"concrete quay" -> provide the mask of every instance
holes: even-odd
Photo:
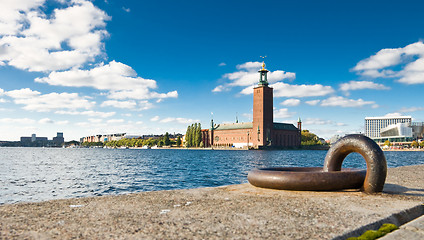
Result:
[[[392,223],[398,226],[409,223],[384,237],[388,239],[403,239],[414,226],[417,230],[413,233],[421,234],[419,229],[423,230],[424,214],[424,165],[417,165],[389,169],[383,193],[369,195],[358,191],[316,192],[287,191],[256,188],[247,183],[213,188],[147,192],[124,195],[57,200],[35,203],[8,204],[0,206],[0,239],[216,239],[344,239],[348,237],[361,235],[366,230],[377,229],[384,223]]]

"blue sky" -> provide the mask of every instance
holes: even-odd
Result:
[[[206,128],[209,124],[212,112],[216,123],[234,122],[237,115],[240,122],[252,121],[252,87],[257,82],[262,56],[266,56],[265,61],[274,95],[275,121],[295,123],[300,116],[304,127],[324,138],[339,134],[363,132],[364,118],[368,116],[409,115],[416,121],[424,121],[424,108],[422,97],[424,86],[424,21],[422,17],[423,1],[190,1],[44,0],[0,0],[0,140],[19,140],[20,136],[29,136],[33,133],[51,138],[62,131],[67,141],[89,135],[122,132],[133,134],[160,134],[167,131],[185,133],[187,125],[198,121]]]

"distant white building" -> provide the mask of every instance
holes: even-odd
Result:
[[[411,125],[412,130],[412,134],[413,138],[418,139],[423,139],[424,137],[424,122],[412,122]]]
[[[412,120],[412,116],[399,116],[395,117],[366,117],[365,120],[365,135],[373,139],[380,138],[382,137],[380,133],[381,133],[381,129],[385,128],[391,125],[395,125],[398,123],[407,123],[411,124]]]
[[[377,142],[383,142],[387,140],[394,142],[409,142],[418,139],[424,138],[424,122],[412,122],[412,116],[400,116],[398,117],[369,117],[365,118],[365,135],[371,138]]]
[[[395,123],[397,124],[393,124],[381,129],[380,132],[380,136],[384,138],[389,138],[393,137],[400,138],[411,138],[413,137],[412,130],[410,123]]]

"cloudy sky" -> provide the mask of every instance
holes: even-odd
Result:
[[[187,125],[199,121],[204,128],[209,125],[212,111],[215,122],[222,123],[234,122],[237,116],[240,122],[252,121],[252,87],[258,82],[258,75],[263,55],[268,68],[270,86],[274,88],[274,121],[294,123],[300,116],[304,127],[325,138],[338,134],[364,132],[364,118],[368,116],[409,115],[416,121],[424,121],[424,20],[422,13],[424,1],[305,1],[184,1],[52,0],[0,0],[0,140],[19,140],[20,136],[29,136],[33,133],[51,138],[62,131],[67,141],[90,135],[123,132],[131,134],[160,134],[167,131],[185,133]]]

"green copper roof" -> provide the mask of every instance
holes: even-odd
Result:
[[[218,125],[216,129],[214,130],[226,130],[243,129],[248,129],[253,127],[253,123],[251,122],[247,122],[249,123],[238,123],[226,124],[222,124]]]
[[[274,121],[273,126],[274,124],[274,129],[279,130],[294,130],[292,131],[296,130],[297,132],[298,128],[296,128],[293,124],[283,123],[275,123]]]

